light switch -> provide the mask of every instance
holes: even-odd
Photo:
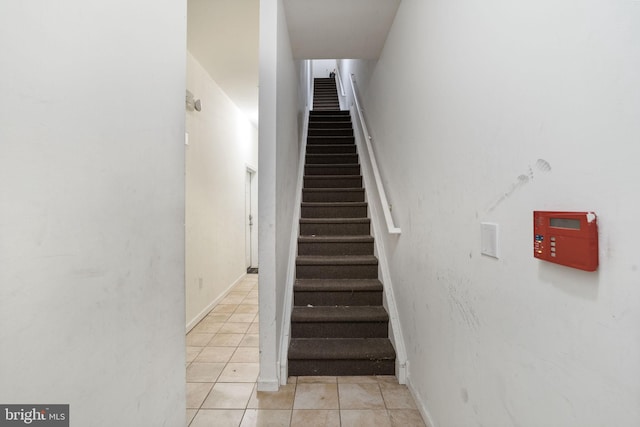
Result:
[[[495,258],[499,258],[498,243],[498,224],[494,223],[481,223],[481,253],[484,255],[490,256]]]

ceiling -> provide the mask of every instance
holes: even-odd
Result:
[[[187,41],[189,50],[222,89],[253,123],[258,124],[259,36],[259,0],[188,0]],[[284,0],[285,10],[293,54],[295,59],[333,59],[346,58],[377,59],[381,51],[401,0]]]

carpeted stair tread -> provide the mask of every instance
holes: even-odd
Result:
[[[298,242],[306,242],[310,243],[319,242],[330,243],[353,242],[373,242],[374,238],[371,236],[348,235],[336,236],[329,235],[327,236],[301,236],[298,238]]]
[[[307,143],[313,145],[320,145],[343,144],[355,144],[355,136],[327,135],[320,135],[322,136],[314,135],[309,135],[307,138]]]
[[[326,322],[330,323],[347,322],[387,322],[389,317],[386,311],[383,307],[369,306],[335,306],[331,307],[327,306],[307,306],[305,307],[294,307],[292,313],[292,322],[304,323],[305,322]]]
[[[327,110],[319,112],[310,111],[312,116],[331,115],[343,115],[350,116],[350,112],[351,111],[347,110],[333,109],[335,110]]]
[[[316,144],[314,145],[307,145],[307,154],[335,154],[339,153],[350,154],[356,154],[356,148],[355,144]]]
[[[309,164],[307,163],[304,168],[305,176],[360,176],[361,174],[360,165],[356,163],[352,164]]]
[[[303,188],[303,193],[311,194],[312,193],[363,193],[365,189],[361,188],[332,188]]]
[[[395,359],[395,352],[388,338],[298,338],[291,340],[288,354],[290,359],[311,359],[320,360],[325,359],[342,360],[346,359],[351,360],[389,360]]]
[[[298,256],[296,259],[296,265],[373,265],[377,265],[378,261],[376,257],[372,255],[348,255],[346,256]]]
[[[294,284],[294,291],[313,292],[358,292],[381,291],[383,290],[383,284],[377,279],[297,279]]]
[[[367,206],[367,202],[303,202],[300,204],[304,207],[315,206],[322,206],[329,207],[334,206],[338,207],[343,206],[347,207],[348,206],[354,206],[358,207],[363,206]]]
[[[341,224],[345,223],[358,224],[370,224],[370,218],[300,218],[300,224]]]
[[[306,160],[307,164],[349,164],[358,163],[358,159],[357,154],[353,153],[310,153],[312,154],[306,153]]]
[[[317,193],[330,192],[353,193],[359,193],[364,192],[364,189],[360,188],[332,188],[328,187],[326,188],[303,188],[303,193]]]

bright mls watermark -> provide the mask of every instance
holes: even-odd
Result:
[[[42,405],[38,404],[14,405],[0,405],[0,427],[31,426],[50,427],[69,427],[69,404]]]

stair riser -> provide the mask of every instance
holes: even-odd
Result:
[[[327,154],[317,155],[319,154],[310,155],[308,153],[305,160],[307,165],[316,164],[358,164],[358,158],[357,154]]]
[[[353,165],[333,165],[329,166],[321,165],[306,165],[304,171],[305,175],[311,176],[314,175],[352,175],[359,176],[361,172],[360,171],[360,166],[357,164]]]
[[[383,375],[395,375],[395,360],[289,360],[288,369],[288,375],[293,376],[360,376]]]
[[[302,206],[301,211],[301,218],[363,218],[367,217],[367,206]]]
[[[314,278],[315,279],[373,279],[378,277],[378,265],[297,265],[296,270],[296,277],[300,279]]]
[[[323,121],[317,120],[319,121],[310,121],[309,125],[309,129],[324,129],[345,128],[352,128],[352,124],[350,120],[344,121]]]
[[[347,243],[339,242],[320,243],[316,242],[298,242],[298,255],[305,255],[335,256],[342,255],[373,255],[374,251],[373,242],[351,242]]]
[[[348,136],[344,137],[311,136],[307,138],[307,145],[317,145],[315,144],[322,145],[355,145],[355,138]]]
[[[388,335],[388,322],[303,322],[305,323],[291,322],[291,338],[386,338]]]
[[[305,202],[364,202],[365,199],[364,190],[352,191],[323,191],[311,192],[303,190],[302,201]]]
[[[335,115],[346,116],[350,116],[350,112],[346,110],[336,110],[335,112],[331,113],[325,112],[321,113],[311,112],[311,117],[314,117],[320,115]]]
[[[310,235],[323,236],[350,235],[370,235],[370,223],[359,223],[353,224],[345,223],[341,224],[305,223],[300,223],[300,234],[304,236],[312,236]]]
[[[306,150],[306,154],[356,154],[356,146],[352,144],[346,144],[336,145],[338,144],[330,145],[320,145],[316,144],[310,145],[308,143]]]
[[[362,178],[359,174],[353,176],[337,178],[339,179],[320,176],[304,176],[304,188],[362,188]]]
[[[375,306],[382,305],[382,291],[363,291],[359,292],[345,291],[332,291],[328,292],[316,291],[294,291],[294,305],[299,306],[305,306],[309,305],[318,306]]]
[[[344,128],[342,129],[308,129],[308,136],[353,136],[353,128]]]
[[[314,116],[316,117],[311,116],[309,123],[309,128],[313,128],[315,123],[330,123],[328,122],[334,123],[334,126],[343,128],[346,127],[352,127],[352,123],[349,116],[331,115],[324,115],[320,116]],[[319,113],[317,110],[315,113]],[[341,126],[342,123],[345,126]]]

